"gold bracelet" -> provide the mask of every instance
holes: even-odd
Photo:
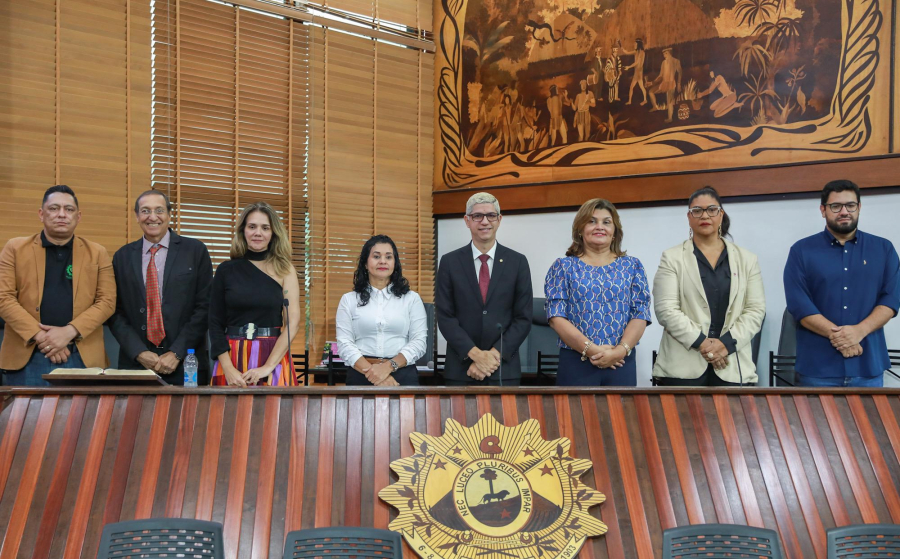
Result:
[[[587,352],[590,347],[594,345],[592,341],[588,340],[588,341],[584,342],[584,348],[581,355],[581,361],[583,362],[587,360]]]

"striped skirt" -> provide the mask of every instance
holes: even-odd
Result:
[[[250,340],[242,338],[228,338],[231,360],[236,369],[242,373],[265,364],[275,345],[278,337],[263,337]],[[260,386],[296,386],[296,378],[289,351],[274,368],[270,382],[263,378],[256,384]],[[227,385],[226,377],[218,361],[216,361],[213,368],[211,382],[211,386],[223,386]]]

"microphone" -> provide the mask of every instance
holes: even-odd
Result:
[[[496,325],[500,333],[500,351],[501,355],[500,360],[500,364],[498,370],[499,386],[503,387],[502,382],[502,371],[503,349],[503,324],[498,322]]]
[[[291,354],[291,350],[292,340],[290,332],[290,327],[289,302],[288,298],[283,298],[283,304],[285,316],[285,322],[287,330],[288,336],[288,346],[287,353],[289,357]],[[291,375],[296,375],[296,371],[291,371]],[[293,362],[291,357],[292,368],[293,366]],[[306,379],[307,384],[309,379]]]

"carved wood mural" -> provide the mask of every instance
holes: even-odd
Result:
[[[889,0],[442,0],[437,17],[436,119],[439,132],[436,136],[435,189],[471,188],[713,169],[727,169],[887,154],[893,127],[891,48],[894,4]]]

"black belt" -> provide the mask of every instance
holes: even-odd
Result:
[[[279,337],[281,332],[281,327],[261,328],[257,327],[252,323],[239,327],[226,327],[226,336],[234,338],[242,338],[250,340],[261,337]]]

